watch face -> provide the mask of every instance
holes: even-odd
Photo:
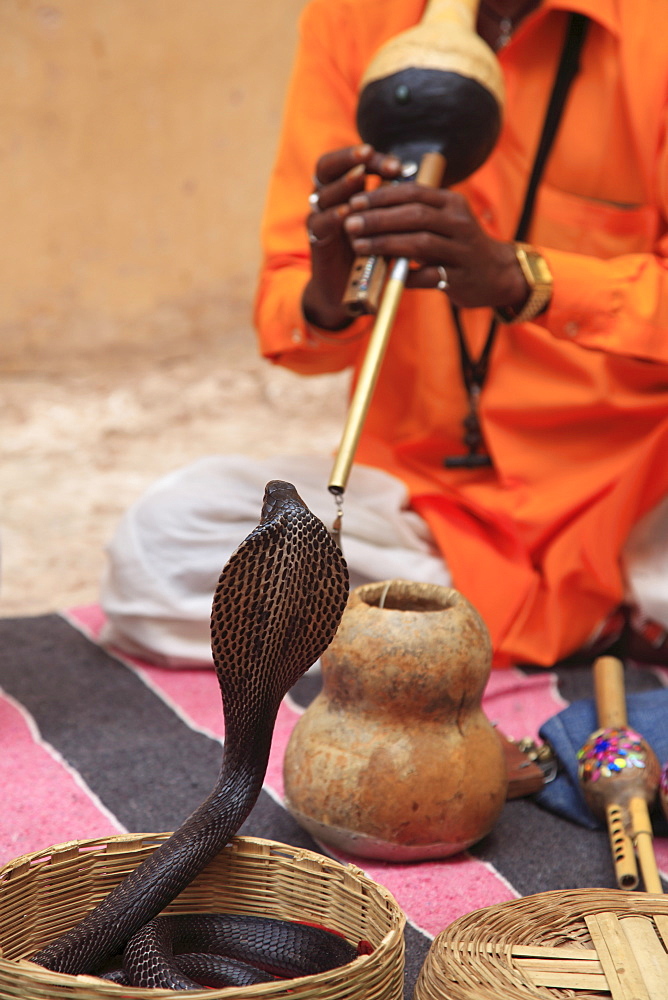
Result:
[[[551,285],[552,277],[547,264],[543,257],[536,253],[531,255],[530,263],[537,282]]]
[[[515,243],[516,258],[529,288],[528,298],[520,310],[516,314],[509,308],[496,309],[496,315],[503,323],[515,323],[529,321],[544,311],[549,304],[552,293],[553,280],[548,264],[539,252],[529,245],[520,243]]]
[[[540,253],[531,247],[518,245],[517,250],[518,260],[525,276],[531,287],[541,286],[547,290],[551,290],[552,280],[552,276],[547,263]]]

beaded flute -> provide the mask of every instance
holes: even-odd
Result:
[[[594,665],[594,685],[599,729],[593,732],[578,752],[580,785],[588,806],[595,815],[606,819],[618,886],[623,889],[634,889],[638,884],[638,862],[646,891],[661,894],[663,890],[653,850],[652,830],[648,807],[654,801],[659,783],[660,767],[656,755],[640,734],[628,727],[622,663],[615,658],[607,656],[598,658]]]

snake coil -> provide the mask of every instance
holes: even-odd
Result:
[[[338,627],[348,596],[348,574],[343,556],[321,521],[307,508],[292,485],[275,479],[266,485],[260,523],[239,546],[224,567],[214,596],[211,621],[212,654],[223,701],[225,740],[220,774],[212,792],[168,840],[123,880],[83,921],[32,956],[32,961],[53,971],[75,974],[92,974],[126,946],[127,942],[183,890],[239,829],[259,795],[266,770],[276,716],[283,696],[328,647]],[[167,982],[156,980],[148,952],[143,951],[139,963],[145,980],[131,985],[168,986]],[[197,983],[188,980],[189,985],[175,988],[197,988]]]

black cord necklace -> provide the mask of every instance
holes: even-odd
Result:
[[[556,76],[546,114],[542,132],[528,184],[520,217],[513,241],[525,241],[530,225],[538,186],[560,122],[569,90],[580,65],[579,58],[589,23],[588,17],[581,14],[571,14]],[[463,443],[468,450],[467,454],[446,457],[442,462],[446,468],[476,468],[491,466],[492,462],[488,453],[483,450],[484,440],[479,417],[479,399],[487,377],[490,358],[498,327],[496,317],[492,319],[483,348],[477,360],[471,357],[466,340],[459,307],[450,303],[459,349],[462,377],[467,393],[469,410],[463,421]]]

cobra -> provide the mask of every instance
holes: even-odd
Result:
[[[322,522],[307,508],[292,485],[275,479],[266,485],[260,522],[231,556],[223,570],[214,595],[211,620],[212,653],[223,702],[225,737],[220,773],[214,789],[177,831],[120,883],[80,923],[34,955],[32,961],[54,971],[72,974],[93,973],[124,948],[129,939],[178,895],[235,834],[258,799],[266,770],[276,716],[283,696],[329,645],[338,627],[348,596],[348,573],[342,554]]]

